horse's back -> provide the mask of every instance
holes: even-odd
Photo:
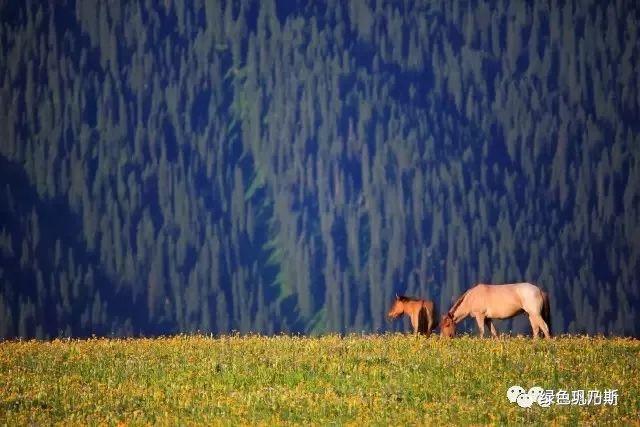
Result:
[[[527,282],[503,284],[477,284],[473,289],[469,296],[472,303],[471,310],[482,311],[483,307],[487,316],[495,318],[507,318],[516,314],[521,310],[537,309],[539,302],[541,303],[540,290],[537,286]]]
[[[539,287],[529,282],[517,282],[519,283],[497,284],[477,284],[476,287],[480,289],[484,292],[491,293],[504,293],[504,294],[513,292],[523,296],[532,296],[541,295],[542,291]]]
[[[519,282],[521,283],[516,283],[504,285],[496,285],[501,286],[508,287],[509,291],[513,291],[517,295],[524,310],[528,312],[538,312],[541,310],[543,302],[543,291],[537,286],[529,282]]]
[[[537,286],[531,283],[527,282],[523,282],[521,283],[516,283],[511,285],[518,293],[524,299],[542,299],[543,295],[542,290]]]

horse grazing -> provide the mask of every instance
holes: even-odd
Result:
[[[415,334],[424,334],[429,336],[435,327],[437,326],[436,321],[437,315],[435,311],[435,307],[433,302],[429,300],[420,299],[396,295],[391,307],[386,315],[391,319],[395,319],[404,314],[409,316]]]
[[[505,319],[513,317],[523,312],[528,314],[534,338],[537,338],[541,330],[546,338],[550,338],[550,310],[548,293],[530,283],[517,283],[498,285],[478,284],[464,293],[454,304],[447,314],[441,318],[441,336],[452,338],[455,334],[455,325],[468,316],[475,317],[479,330],[480,337],[484,336],[485,325],[489,325],[492,337],[498,337],[492,319]]]

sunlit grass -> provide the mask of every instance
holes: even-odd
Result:
[[[495,340],[466,337],[450,340],[397,335],[385,335],[309,338],[285,336],[232,336],[217,338],[182,336],[172,338],[117,340],[111,339],[8,342],[0,343],[0,424],[162,423],[167,424],[203,423],[365,423],[370,424],[523,423],[556,421],[562,423],[638,422],[640,418],[640,377],[639,372],[640,340],[576,337],[533,341],[527,337]],[[526,388],[536,385],[549,389],[618,389],[618,406],[558,406],[524,409],[508,402],[505,391],[516,383]]]

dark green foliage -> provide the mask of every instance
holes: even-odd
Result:
[[[380,331],[394,327],[384,321],[384,312],[395,291],[433,298],[444,311],[454,298],[475,282],[533,281],[550,290],[555,332],[638,334],[640,322],[640,136],[638,10],[632,3],[561,4],[376,2],[338,2],[294,8],[286,2],[166,2],[9,2],[1,8],[0,61],[0,336],[35,336],[172,333],[179,331]]]

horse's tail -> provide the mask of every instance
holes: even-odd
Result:
[[[436,329],[439,325],[439,313],[435,303],[432,303],[432,315],[433,319],[432,330]]]
[[[438,326],[437,310],[435,305],[432,301],[425,300],[421,303],[419,318],[422,323],[424,329],[422,332],[429,334]]]
[[[541,314],[551,333],[551,313],[549,300],[549,296],[548,292],[544,291],[540,291],[542,292],[543,305]]]

